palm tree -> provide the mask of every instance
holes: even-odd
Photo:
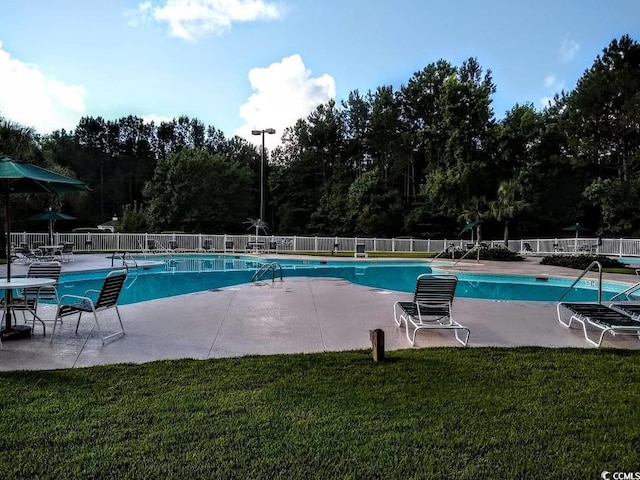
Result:
[[[498,187],[497,194],[497,199],[489,204],[491,216],[499,222],[504,222],[504,245],[508,248],[509,232],[509,221],[527,206],[526,202],[520,200],[516,200],[516,194],[519,188],[515,179],[509,179],[501,182]]]
[[[27,127],[0,116],[0,155],[6,155],[23,160],[32,160],[38,155],[37,135],[35,131],[32,127]]]

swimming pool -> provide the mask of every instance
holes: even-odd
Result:
[[[131,270],[120,298],[120,304],[127,304],[201,291],[212,290],[250,282],[257,269],[264,265],[264,261],[248,256],[213,255],[167,259]],[[341,278],[352,283],[370,287],[401,292],[414,292],[416,276],[425,273],[448,274],[435,264],[418,261],[351,261],[306,259],[302,260],[279,260],[284,277],[323,277]],[[456,273],[459,279],[456,296],[466,298],[480,298],[501,301],[519,300],[532,301],[557,301],[573,282],[572,278],[535,277],[462,273]],[[107,271],[65,273],[60,278],[59,295],[69,293],[81,296],[86,289],[100,289]],[[567,301],[595,301],[597,297],[597,283],[591,280],[583,280],[563,299]],[[625,288],[623,284],[612,282],[603,282],[603,299],[607,300]],[[270,273],[264,279],[271,279]]]

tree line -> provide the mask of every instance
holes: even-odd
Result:
[[[594,235],[640,237],[640,217],[636,212],[640,181],[640,44],[626,35],[611,42],[584,73],[573,90],[558,92],[548,106],[539,110],[531,103],[516,104],[498,120],[490,103],[496,88],[490,71],[471,58],[456,67],[443,59],[425,66],[398,89],[386,85],[362,95],[357,89],[341,102],[329,101],[282,132],[282,143],[267,155],[265,170],[265,220],[271,233],[282,234],[440,238],[456,236],[466,223],[480,221],[484,238],[557,236],[565,226],[580,223]],[[117,215],[123,231],[176,231],[214,233],[243,233],[249,229],[248,219],[259,217],[260,191],[260,149],[240,137],[226,138],[220,130],[184,116],[158,125],[131,115],[117,120],[84,117],[73,131],[59,130],[45,137],[0,116],[0,152],[72,175],[90,184],[91,193],[56,198],[26,197],[20,207],[25,212],[52,204],[79,218],[78,225],[97,225]],[[35,229],[26,223],[17,227]]]

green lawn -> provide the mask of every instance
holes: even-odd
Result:
[[[40,372],[0,373],[0,470],[3,478],[85,478],[144,479],[151,478],[216,479],[453,478],[457,479],[600,478],[601,471],[640,471],[640,351],[575,349],[541,349],[437,348],[387,352],[388,361],[374,364],[369,351],[254,357],[201,361],[187,360]]]

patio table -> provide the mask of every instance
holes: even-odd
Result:
[[[57,284],[57,280],[52,278],[24,277],[13,278],[9,281],[5,278],[0,279],[0,289],[5,293],[4,298],[7,298],[6,292],[9,290],[33,287],[52,286]],[[16,325],[12,323],[13,317],[15,313],[11,307],[10,302],[4,301],[4,307],[5,327],[0,333],[2,340],[8,340],[29,337],[31,334],[31,327],[24,325]],[[28,309],[38,320],[42,321],[33,310]]]

